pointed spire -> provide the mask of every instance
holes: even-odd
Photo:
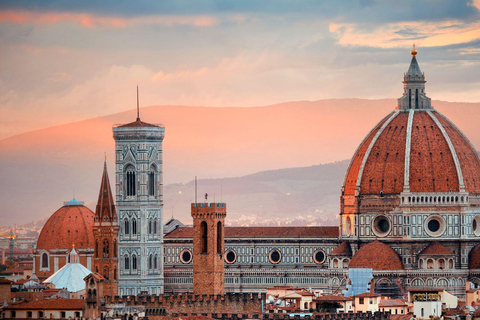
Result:
[[[139,89],[137,84],[137,117],[136,121],[140,121],[139,110]]]
[[[95,217],[96,215],[96,221],[104,221],[106,215],[109,221],[115,221],[116,217],[116,214],[114,200],[111,190],[107,168],[106,157],[105,155],[104,168],[101,183],[98,200],[96,208]]]

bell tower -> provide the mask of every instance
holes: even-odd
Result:
[[[93,229],[95,247],[92,271],[102,275],[105,280],[105,285],[104,294],[110,296],[114,296],[118,295],[118,232],[119,228],[117,218],[114,201],[111,191],[106,162],[105,160],[103,173],[95,215]]]
[[[191,213],[193,220],[193,227],[194,231],[193,238],[193,290],[195,295],[224,295],[224,222],[226,215],[226,203],[191,203]]]
[[[163,144],[165,129],[163,125],[146,123],[140,120],[137,87],[137,116],[136,121],[126,124],[113,126],[113,134],[115,141],[116,183],[116,200],[119,225],[119,295],[137,295],[141,293],[154,294],[162,294],[164,281],[163,276]]]

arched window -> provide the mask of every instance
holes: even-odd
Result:
[[[155,255],[154,260],[154,264],[153,268],[156,270],[157,269],[158,261],[158,255]]]
[[[132,269],[135,270],[137,269],[137,259],[136,255],[133,255],[132,258]]]
[[[107,280],[109,280],[109,270],[107,266],[104,266],[103,271],[103,277]]]
[[[128,219],[125,219],[124,222],[124,234],[126,235],[130,234],[130,224]]]
[[[125,173],[126,175],[126,196],[135,196],[136,194],[136,187],[135,170],[133,166],[131,165],[129,166],[128,166]]]
[[[41,257],[42,257],[41,262],[42,269],[43,268],[48,268],[48,255],[47,253],[43,253]]]
[[[222,238],[223,240],[222,229],[222,224],[223,223],[219,222],[217,224],[217,253],[222,253],[223,251],[222,246],[223,248],[223,243]]]
[[[124,258],[124,266],[125,270],[129,270],[130,268],[130,260],[128,255],[125,255]]]
[[[149,196],[154,196],[155,194],[155,171],[156,171],[154,166],[152,166],[148,174],[148,192]]]
[[[135,235],[137,234],[137,222],[135,218],[133,218],[132,221],[132,234]]]
[[[114,250],[113,254],[116,259],[117,257],[117,250],[118,250],[117,246],[117,242],[118,241],[114,240]]]
[[[103,258],[108,258],[109,256],[109,241],[106,239],[104,239],[103,244]]]
[[[201,247],[201,253],[207,253],[208,239],[207,223],[204,221],[202,221],[201,224],[201,238],[202,236],[201,242],[202,246]]]
[[[157,226],[158,222],[156,218],[153,223],[153,234],[157,234]]]
[[[153,262],[152,259],[153,261],[153,256],[151,255],[149,255],[148,264],[148,269],[151,270],[153,266]]]

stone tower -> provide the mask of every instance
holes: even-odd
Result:
[[[120,228],[119,237],[119,295],[137,295],[142,292],[150,294],[163,294],[163,234],[162,230],[163,214],[163,181],[162,160],[164,129],[163,125],[156,125],[142,122],[137,114],[136,121],[128,124],[115,126],[113,131],[116,147],[116,193],[118,220]]]
[[[224,220],[226,216],[226,203],[191,203],[191,214],[193,218],[193,226],[194,230],[193,241],[193,288],[194,294],[202,295],[207,294],[224,295]]]
[[[105,295],[113,296],[118,295],[118,229],[119,231],[117,216],[113,196],[111,191],[106,162],[105,160],[104,168],[95,215],[93,229],[95,247],[94,248],[93,271],[102,275],[105,280]]]

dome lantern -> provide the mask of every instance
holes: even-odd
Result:
[[[431,103],[431,99],[425,95],[425,84],[426,82],[424,74],[421,70],[419,66],[417,61],[416,56],[418,52],[415,48],[414,44],[411,52],[412,58],[408,71],[404,75],[404,93],[402,97],[398,99],[398,105],[399,109],[403,110],[420,109],[432,109]]]

